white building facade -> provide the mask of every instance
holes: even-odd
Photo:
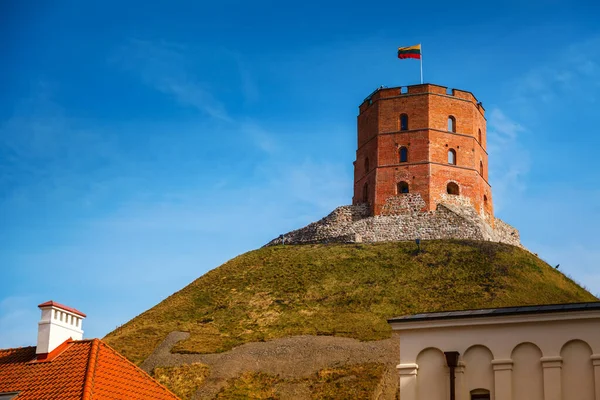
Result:
[[[548,305],[433,313],[395,318],[388,321],[400,340],[400,362],[398,368],[400,383],[400,400],[600,400],[600,302],[560,305]]]

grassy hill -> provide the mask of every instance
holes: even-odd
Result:
[[[141,363],[170,332],[175,330],[191,332],[190,338],[176,345],[174,351],[185,353],[210,353],[226,351],[241,344],[300,334],[345,336],[363,340],[375,340],[389,337],[391,331],[385,320],[390,317],[421,312],[516,305],[592,301],[597,299],[560,272],[525,250],[504,244],[470,241],[429,241],[421,244],[421,252],[417,252],[414,243],[343,244],[266,247],[243,254],[204,275],[149,310],[107,335],[106,342],[137,364]]]

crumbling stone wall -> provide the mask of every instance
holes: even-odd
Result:
[[[389,197],[383,205],[381,215],[398,215],[422,211],[426,211],[426,204],[420,194],[416,193],[406,193],[400,195]]]
[[[493,227],[471,206],[461,205],[458,201],[453,204],[439,203],[435,211],[421,211],[424,203],[419,194],[391,197],[384,208],[386,215],[369,215],[369,207],[365,204],[351,205],[339,207],[326,217],[303,228],[285,234],[271,241],[266,245],[290,244],[329,243],[335,242],[350,243],[412,240],[419,238],[424,240],[441,239],[462,239],[483,240],[507,243],[512,245],[521,246],[519,233],[515,228],[496,218]]]
[[[502,242],[510,244],[517,246],[521,246],[520,239],[520,235],[518,230],[510,225],[499,219],[495,217],[495,223],[494,230],[497,232],[498,236],[502,238]]]

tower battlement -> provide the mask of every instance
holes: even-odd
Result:
[[[361,112],[374,102],[383,99],[392,98],[400,96],[404,97],[406,96],[422,94],[433,94],[443,96],[451,96],[471,102],[476,105],[482,114],[484,114],[485,110],[482,105],[471,92],[462,90],[449,88],[444,86],[431,84],[420,84],[416,85],[393,87],[389,88],[383,86],[377,89],[363,101],[359,107],[359,111]]]

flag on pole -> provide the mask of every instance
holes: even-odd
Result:
[[[416,59],[421,59],[421,44],[416,45],[407,47],[399,47],[398,50],[398,58],[401,59],[405,59],[409,58]]]

